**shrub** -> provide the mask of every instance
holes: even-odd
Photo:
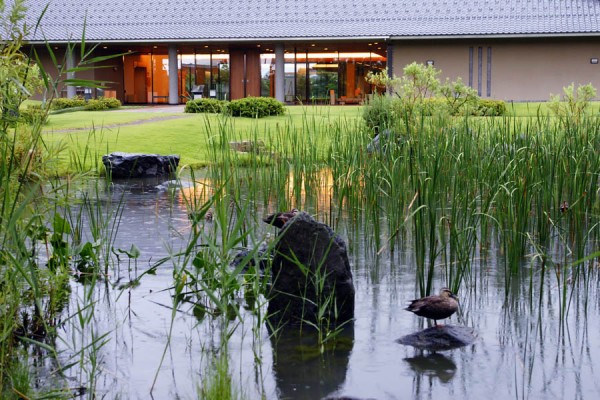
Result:
[[[448,78],[445,83],[439,87],[439,95],[441,95],[445,102],[445,106],[444,106],[450,115],[464,115],[473,114],[474,110],[477,110],[480,99],[475,89],[464,84],[460,77],[455,81],[450,81]]]
[[[422,111],[424,116],[432,116],[439,112],[449,113],[452,114],[451,109],[447,102],[444,98],[436,97],[425,98],[423,102]]]
[[[45,110],[39,105],[30,105],[30,106],[19,109],[19,121],[27,124],[31,124],[40,123],[45,124],[47,120],[47,116]]]
[[[81,96],[76,96],[72,98],[56,98],[51,101],[50,108],[52,110],[60,110],[77,107],[82,107],[86,105],[85,99]]]
[[[111,109],[115,109],[121,107],[121,103],[118,99],[114,98],[99,97],[96,99],[90,99],[85,106],[85,110],[92,111],[98,111]]]
[[[548,104],[548,108],[553,112],[555,116],[560,117],[566,120],[572,120],[578,123],[588,110],[590,103],[597,95],[597,89],[591,84],[579,85],[576,90],[573,82],[569,86],[563,87],[563,96],[556,95],[552,95]]]
[[[362,111],[362,116],[367,126],[374,131],[375,134],[386,129],[391,129],[395,121],[395,117],[394,108],[392,104],[395,100],[384,94],[375,94],[367,101],[367,107],[364,107]]]
[[[260,118],[270,116],[282,115],[285,111],[283,104],[274,98],[260,97],[248,97],[243,99],[233,100],[227,104],[226,110],[230,115],[243,117]]]
[[[506,114],[507,108],[505,102],[501,100],[488,100],[480,99],[476,110],[474,113],[475,115],[492,116],[501,116]]]
[[[221,113],[226,107],[227,101],[208,98],[202,98],[200,99],[191,100],[187,102],[184,111],[186,113]]]
[[[9,139],[11,143],[10,151],[10,155],[4,162],[10,164],[12,169],[16,174],[19,180],[23,181],[36,180],[45,175],[44,165],[45,165],[44,153],[41,147],[37,143],[35,128],[27,125],[21,125],[13,131],[14,136]]]

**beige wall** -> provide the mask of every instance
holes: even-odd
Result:
[[[428,60],[433,60],[436,68],[442,70],[441,77],[443,81],[447,76],[453,80],[460,76],[467,85],[469,81],[469,48],[473,48],[473,87],[478,89],[478,48],[482,48],[481,89],[481,97],[486,98],[521,101],[547,100],[551,94],[562,94],[562,88],[573,82],[580,84],[592,83],[600,91],[600,64],[590,64],[590,58],[600,58],[600,40],[581,39],[577,40],[549,39],[508,41],[495,40],[483,41],[479,40],[449,41],[418,41],[394,43],[393,68],[394,75],[401,75],[403,66],[414,61],[424,63]],[[491,48],[491,65],[490,83],[491,95],[487,96],[488,82],[488,47]]]

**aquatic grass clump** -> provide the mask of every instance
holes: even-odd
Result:
[[[227,149],[222,138],[221,152],[212,151],[214,165],[231,167],[215,171],[215,175],[228,182],[231,191],[238,193],[240,198],[255,202],[262,186],[270,193],[255,204],[275,204],[279,209],[309,208],[323,215],[349,215],[366,229],[365,236],[375,251],[386,249],[392,252],[402,240],[414,248],[421,295],[429,294],[435,276],[442,271],[452,289],[457,290],[464,277],[468,277],[474,259],[479,253],[485,257],[494,240],[500,244],[501,262],[508,277],[518,271],[537,245],[549,252],[558,237],[569,238],[561,244],[575,250],[574,259],[584,257],[586,245],[597,239],[596,227],[598,204],[597,185],[600,158],[595,150],[600,136],[598,118],[593,116],[582,118],[579,124],[566,125],[553,117],[539,113],[534,118],[502,117],[464,117],[456,118],[420,116],[405,134],[389,133],[388,144],[377,151],[368,151],[371,134],[361,122],[339,120],[324,126],[318,117],[304,117],[300,128],[287,125],[268,135],[265,144],[273,156],[272,169],[235,169],[238,155]],[[329,137],[325,159],[315,148],[318,138]],[[231,127],[222,126],[220,137],[229,138],[235,135]],[[324,170],[331,171],[331,180],[323,181],[320,177]],[[307,202],[309,190],[319,202]]]
[[[241,400],[246,398],[242,389],[236,386],[231,376],[229,356],[226,351],[219,351],[213,358],[209,366],[205,367],[206,374],[202,377],[202,381],[197,390],[198,399],[205,400]]]

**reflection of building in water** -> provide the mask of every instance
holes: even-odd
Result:
[[[303,210],[313,207],[317,213],[331,209],[331,203],[333,196],[333,186],[334,182],[332,172],[330,168],[324,168],[311,173],[290,171],[287,183],[286,197],[289,204],[298,209]]]
[[[294,208],[301,210],[310,210],[311,213],[322,216],[332,210],[332,201],[338,207],[334,198],[334,178],[331,168],[324,168],[311,171],[298,171],[290,170],[285,179],[284,187],[280,189],[268,189],[272,193],[268,198],[268,204],[264,204],[267,212],[276,212]],[[197,212],[217,192],[215,182],[209,177],[196,177],[193,181],[181,181],[181,185],[175,196],[176,202],[186,213]],[[232,190],[243,194],[248,192],[248,196],[259,196],[255,199],[245,198],[258,204],[263,197],[260,195],[262,188],[280,180],[265,175],[266,182],[260,182],[252,178],[246,180],[242,179],[237,184],[241,186]],[[358,185],[363,186],[362,182],[354,183],[347,182],[347,185]],[[245,185],[254,185],[256,188],[250,188]]]
[[[180,190],[177,193],[176,198],[177,204],[185,209],[186,212],[193,212],[201,209],[202,206],[207,203],[214,194],[214,187],[211,179],[207,178],[197,178],[193,181],[187,182],[182,181]]]

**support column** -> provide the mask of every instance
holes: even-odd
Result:
[[[168,46],[168,51],[169,85],[169,92],[168,103],[174,105],[179,104],[178,81],[178,70],[177,53],[177,49],[176,45],[172,44]]]
[[[393,59],[394,47],[393,43],[389,42],[388,41],[387,48],[387,52],[386,56],[387,60],[387,71],[389,78],[393,78],[394,73],[393,68]]]
[[[285,62],[284,47],[284,43],[279,43],[275,45],[275,96],[278,101],[285,102]]]
[[[71,69],[75,68],[76,64],[75,57],[75,50],[73,46],[69,45],[67,47],[66,62],[66,66],[67,70],[71,70]],[[67,98],[74,98],[76,95],[76,87],[68,84],[67,89]],[[75,72],[67,72],[67,79],[75,79]]]

